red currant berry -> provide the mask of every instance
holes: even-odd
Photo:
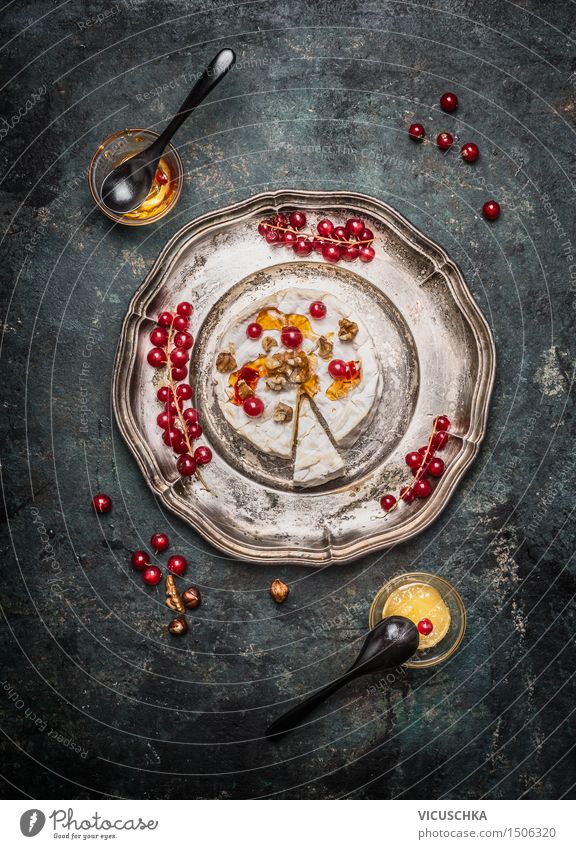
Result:
[[[432,488],[428,480],[424,479],[420,479],[415,483],[413,487],[415,495],[420,498],[425,498],[429,496],[432,492]]]
[[[298,230],[302,229],[306,224],[307,219],[305,214],[301,211],[295,211],[289,214],[289,220],[290,224],[294,229]]]
[[[164,533],[157,533],[151,536],[151,545],[153,549],[156,553],[164,551],[169,547],[169,541],[168,536]]]
[[[349,244],[344,247],[342,254],[342,260],[349,262],[355,261],[358,257],[360,251],[358,245],[353,244]]]
[[[422,462],[422,457],[419,452],[415,451],[408,453],[405,458],[406,464],[412,469],[418,469]]]
[[[313,250],[318,253],[322,253],[322,249],[325,243],[322,239],[318,238],[314,238],[312,241]]]
[[[441,477],[445,470],[445,464],[443,460],[439,458],[432,458],[429,463],[427,467],[427,472],[434,477]]]
[[[189,321],[187,317],[180,315],[176,315],[173,320],[173,327],[176,331],[180,332],[184,332],[188,330],[189,325]]]
[[[194,408],[191,407],[183,411],[183,418],[185,422],[190,423],[196,423],[198,420],[198,411]]]
[[[425,636],[429,635],[433,630],[433,624],[429,619],[425,618],[418,622],[417,627],[419,633]]]
[[[272,226],[272,221],[268,220],[264,220],[259,223],[258,228],[258,232],[261,236],[265,237],[270,230]]]
[[[464,161],[471,163],[475,162],[478,158],[480,153],[478,146],[474,143],[465,143],[461,149],[461,156]]]
[[[410,503],[414,501],[415,495],[413,489],[410,486],[404,487],[400,490],[400,498],[406,503]]]
[[[421,466],[417,468],[413,468],[412,471],[413,476],[422,475],[426,473],[428,468],[428,465],[425,461]]]
[[[288,231],[281,235],[281,239],[286,247],[293,247],[295,244],[298,238],[297,234],[291,231]]]
[[[328,368],[328,372],[331,377],[335,380],[342,380],[346,378],[347,368],[347,364],[343,360],[339,359],[334,359],[329,363]]]
[[[499,217],[501,209],[499,203],[494,200],[488,200],[483,204],[482,211],[483,215],[487,220],[494,221]]]
[[[349,381],[353,380],[357,378],[359,374],[359,370],[355,362],[349,362],[345,364],[346,366],[345,375],[345,379]]]
[[[194,458],[199,465],[205,465],[211,462],[213,456],[212,452],[210,448],[206,446],[200,446],[194,450]]]
[[[425,134],[425,129],[423,125],[418,123],[414,123],[410,125],[408,132],[411,139],[415,141],[420,141],[424,138]]]
[[[243,405],[244,412],[251,417],[257,417],[261,416],[264,410],[264,403],[258,396],[249,396],[244,400]]]
[[[348,241],[348,235],[344,226],[336,226],[333,230],[331,238],[344,242]]]
[[[349,237],[360,238],[361,234],[365,228],[364,223],[361,219],[357,218],[351,218],[346,221],[345,227],[346,231]]]
[[[162,577],[162,573],[159,567],[154,565],[148,565],[142,573],[143,579],[146,584],[151,586],[156,585],[161,581]]]
[[[360,235],[359,241],[365,243],[370,242],[374,240],[374,234],[372,230],[368,228],[365,228]]]
[[[173,422],[173,416],[170,412],[166,411],[161,411],[158,415],[156,420],[159,427],[165,429],[169,427]]]
[[[168,327],[172,325],[173,315],[169,312],[165,311],[160,313],[157,320],[159,325]]]
[[[432,438],[432,448],[438,450],[442,450],[445,446],[449,439],[448,433],[443,431],[438,431]]]
[[[156,347],[150,350],[147,355],[147,362],[152,366],[156,368],[163,366],[166,362],[166,353],[162,348]]]
[[[295,253],[300,256],[305,256],[309,255],[312,251],[313,247],[312,242],[307,238],[303,236],[299,236],[293,246],[293,248]]]
[[[446,92],[441,96],[440,101],[440,105],[442,109],[446,112],[451,112],[457,109],[458,104],[458,100],[457,95],[451,92]]]
[[[132,553],[131,560],[131,564],[134,569],[141,571],[145,569],[149,564],[149,557],[148,553],[142,550],[138,550]]]
[[[170,557],[167,562],[167,566],[169,571],[174,574],[178,575],[182,575],[186,572],[187,566],[187,562],[186,558],[181,555],[175,554]]]
[[[432,447],[427,445],[418,449],[418,453],[419,453],[424,461],[428,462],[433,455]]]
[[[187,377],[188,373],[188,369],[184,366],[175,366],[171,368],[171,377],[173,381],[179,382],[183,380]]]
[[[193,345],[194,340],[192,335],[187,332],[177,332],[174,337],[174,344],[177,348],[181,348],[186,350],[190,349]]]
[[[176,390],[176,395],[179,399],[184,400],[189,400],[192,396],[193,392],[191,386],[188,384],[180,384]]]
[[[315,301],[310,304],[309,311],[310,315],[316,320],[320,320],[326,316],[327,310],[325,304],[321,301]]]
[[[380,505],[384,511],[388,512],[394,508],[397,502],[396,498],[392,495],[388,494],[383,496],[380,500]]]
[[[266,240],[269,244],[273,244],[281,242],[281,234],[275,230],[270,229],[266,231],[265,236]]]
[[[155,174],[155,181],[160,185],[166,185],[168,182],[168,176],[158,167]]]
[[[165,346],[168,340],[168,331],[163,327],[155,327],[151,332],[149,337],[151,342],[154,346],[158,346],[162,347]]]
[[[97,513],[102,514],[108,513],[112,507],[112,501],[110,497],[106,494],[102,493],[98,493],[93,496],[92,501],[93,507]]]
[[[201,426],[197,421],[195,422],[191,421],[187,427],[189,438],[194,441],[202,436],[203,430]]]
[[[173,426],[168,426],[170,427],[166,428],[162,436],[164,443],[168,446],[173,448],[181,444],[183,440],[183,436],[181,431],[177,428]]]
[[[435,418],[435,431],[445,431],[449,430],[451,423],[449,419],[445,415],[441,415]]]
[[[160,402],[165,403],[169,402],[173,400],[173,393],[171,388],[167,386],[163,386],[158,389],[157,394],[157,398]]]
[[[273,225],[280,228],[286,228],[288,224],[287,216],[281,213],[277,213],[272,220]]]
[[[186,477],[192,476],[196,471],[196,462],[194,458],[187,453],[179,457],[176,464],[177,469],[181,476]]]
[[[341,256],[341,249],[338,245],[331,243],[325,243],[322,248],[322,253],[323,259],[329,262],[336,263],[340,260]]]
[[[165,409],[170,415],[175,416],[177,415],[178,411],[177,407],[175,403],[170,402],[165,405]]]
[[[254,322],[247,325],[246,332],[247,337],[253,340],[257,339],[262,335],[263,329],[261,325],[256,322]]]
[[[359,251],[359,257],[361,261],[366,263],[370,262],[374,259],[375,253],[374,248],[370,245],[363,245]]]
[[[183,455],[186,454],[188,450],[187,445],[184,439],[179,443],[172,446],[173,452],[179,455]]]
[[[454,138],[450,133],[446,132],[441,132],[437,137],[436,141],[438,148],[444,151],[449,150],[452,146],[454,142]]]
[[[290,349],[295,349],[301,346],[303,342],[303,335],[299,328],[292,326],[285,326],[281,332],[281,341],[283,346]]]
[[[187,317],[191,316],[193,312],[193,307],[189,302],[185,302],[185,301],[178,304],[176,308],[176,312],[180,315]]]
[[[170,359],[172,364],[177,367],[181,367],[186,365],[189,359],[189,355],[187,351],[181,348],[177,348],[172,351],[170,355]]]
[[[320,236],[326,237],[330,237],[334,229],[334,225],[332,221],[328,219],[323,219],[318,222],[317,227],[317,231]]]

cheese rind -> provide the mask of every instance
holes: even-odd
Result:
[[[308,487],[319,485],[340,475],[345,465],[342,458],[331,442],[314,411],[307,396],[303,396],[300,403],[298,419],[298,426],[293,479],[295,484]]]

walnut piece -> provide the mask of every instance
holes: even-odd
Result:
[[[236,385],[237,393],[239,398],[243,401],[247,398],[254,395],[254,391],[243,379],[239,379]]]
[[[268,354],[273,347],[277,347],[278,343],[273,337],[269,336],[265,336],[262,342],[262,346],[265,352]]]
[[[167,597],[165,604],[174,611],[180,613],[185,613],[186,608],[182,600],[177,591],[173,576],[169,575],[166,579],[166,593]]]
[[[279,353],[274,355],[270,355],[265,358],[264,364],[268,372],[273,372],[283,368],[284,364],[284,359]]]
[[[273,421],[280,423],[286,423],[291,421],[293,417],[293,408],[286,404],[279,402],[276,406],[273,412]]]
[[[289,592],[289,588],[284,582],[279,579],[275,579],[272,583],[270,588],[270,592],[275,602],[279,604],[283,603],[288,596]]]
[[[345,318],[339,319],[339,329],[338,336],[341,341],[350,341],[354,339],[357,334],[359,329],[357,324]]]
[[[281,391],[285,386],[287,381],[285,376],[280,374],[281,375],[274,375],[266,379],[266,384],[269,389],[273,391]]]
[[[331,359],[333,352],[333,343],[323,336],[318,339],[318,355],[323,359]]]
[[[230,352],[222,352],[217,355],[216,362],[216,368],[219,373],[228,373],[236,370],[237,364],[235,356]]]

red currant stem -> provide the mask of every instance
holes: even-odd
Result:
[[[167,380],[173,396],[173,402],[176,407],[178,417],[189,455],[193,457],[193,451],[183,414],[181,406],[181,399],[177,396],[176,389],[176,384],[171,375],[171,363],[170,361],[171,345],[174,335],[174,329],[171,325],[168,339],[165,348],[167,362],[166,366],[167,370]],[[214,494],[207,485],[198,469],[196,469],[195,474],[196,478],[207,492]]]
[[[366,240],[359,240],[355,241],[349,240],[340,240],[317,234],[304,232],[300,230],[296,230],[291,228],[286,228],[263,221],[262,223],[267,225],[272,230],[276,230],[284,232],[289,232],[299,237],[304,237],[310,240],[325,241],[340,245],[355,245],[370,244],[375,241],[375,238]]]

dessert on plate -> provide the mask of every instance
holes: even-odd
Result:
[[[352,445],[369,424],[382,388],[381,370],[374,342],[359,316],[351,315],[344,304],[333,295],[325,292],[294,288],[276,293],[256,303],[248,314],[244,314],[230,324],[220,339],[213,371],[217,401],[225,419],[236,432],[261,452],[293,462],[293,483],[299,486],[316,486],[341,474],[346,467],[340,451]]]

